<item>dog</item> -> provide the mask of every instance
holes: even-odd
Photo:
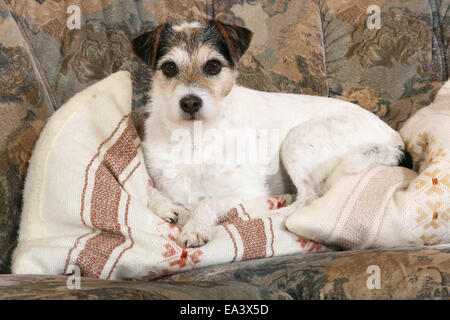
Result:
[[[307,205],[330,189],[342,175],[356,174],[376,165],[412,167],[412,161],[399,134],[372,113],[354,104],[336,99],[308,95],[262,92],[236,85],[238,62],[249,46],[254,33],[246,28],[213,20],[203,21],[173,21],[162,24],[132,40],[132,46],[136,55],[152,69],[152,85],[149,93],[150,101],[147,107],[150,115],[145,122],[145,136],[142,143],[147,169],[154,182],[154,187],[149,188],[149,208],[165,220],[175,223],[184,219],[184,225],[177,240],[187,247],[197,247],[206,244],[210,238],[213,227],[230,209],[247,200],[292,192],[296,192],[296,200],[290,205],[273,212],[287,217],[297,209]],[[184,150],[195,152],[199,143],[191,140],[184,133],[195,135],[200,125],[203,131],[214,130],[216,139],[228,130],[255,130],[257,139],[262,140],[262,131],[277,131],[278,138],[269,143],[272,147],[269,158],[280,162],[279,169],[273,172],[265,172],[268,163],[225,163],[216,160],[224,155],[213,148],[207,157],[210,161],[181,161],[174,150],[181,145],[174,135],[185,137]]]

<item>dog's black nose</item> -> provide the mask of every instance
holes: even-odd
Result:
[[[180,100],[180,106],[183,111],[187,113],[192,114],[196,113],[202,106],[202,101],[198,96],[194,95],[190,95],[186,96]]]

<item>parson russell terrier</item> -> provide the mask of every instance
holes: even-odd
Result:
[[[411,159],[399,134],[373,114],[354,104],[336,99],[306,95],[261,92],[236,85],[238,61],[250,44],[252,32],[245,28],[211,20],[202,22],[173,21],[163,24],[133,40],[134,52],[153,69],[152,87],[149,93],[151,101],[148,105],[150,115],[145,124],[145,136],[142,144],[148,171],[154,182],[154,188],[149,188],[150,199],[149,206],[157,215],[173,223],[183,219],[187,220],[178,239],[186,247],[198,247],[209,241],[214,224],[233,207],[246,200],[293,192],[297,194],[295,203],[273,212],[286,216],[324,194],[341,176],[357,173],[376,165],[412,167]],[[193,161],[176,151],[196,152],[199,146],[223,145],[224,137],[232,130],[238,133],[235,138],[239,144],[243,138],[239,133],[255,130],[257,142],[261,142],[265,132],[275,133],[276,139],[269,140],[269,158],[280,163],[279,170],[267,171],[267,162],[222,161],[224,156],[229,155],[231,148],[203,150],[201,158],[209,161]],[[200,130],[213,132],[207,142],[195,140]],[[256,150],[244,146],[245,151]]]

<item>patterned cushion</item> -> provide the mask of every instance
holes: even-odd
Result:
[[[433,38],[437,41],[437,34],[432,34],[430,19],[440,27],[448,29],[449,17],[439,18],[435,4],[441,3],[440,11],[443,16],[447,6],[440,1],[428,1],[431,7],[418,0],[388,1],[384,0],[340,1],[326,0],[324,4],[323,14],[324,43],[329,89],[329,95],[356,103],[376,114],[397,130],[417,110],[431,103],[442,81],[446,80],[448,76],[445,59],[445,51],[436,50]],[[372,5],[378,5],[381,9],[381,29],[370,30],[365,26],[368,17],[367,8]]]
[[[0,0],[0,119],[2,119],[0,127],[0,273],[5,273],[9,271],[10,255],[16,243],[17,228],[20,218],[23,182],[27,169],[27,163],[40,132],[44,125],[46,120],[53,111],[53,105],[47,93],[47,88],[36,68],[36,60],[21,33],[21,29],[16,24],[5,3]]]

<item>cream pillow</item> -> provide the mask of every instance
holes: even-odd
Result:
[[[358,175],[344,177],[324,196],[316,200],[310,205],[299,210],[287,219],[286,225],[289,230],[299,235],[326,245],[346,249],[358,249],[392,247],[411,245],[428,246],[450,242],[450,86],[450,82],[446,82],[433,104],[417,112],[403,127],[400,132],[407,144],[408,151],[412,154],[419,173],[404,168],[378,166]]]

